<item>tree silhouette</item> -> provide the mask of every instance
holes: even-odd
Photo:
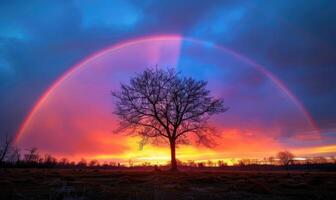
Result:
[[[206,89],[207,81],[197,80],[187,77],[183,77],[172,69],[162,70],[164,69],[147,69],[130,79],[129,84],[121,84],[121,90],[116,92],[111,92],[115,99],[115,113],[120,119],[120,127],[116,132],[126,132],[130,134],[141,136],[142,139],[140,143],[141,147],[149,142],[159,143],[163,141],[169,143],[171,151],[171,170],[177,170],[176,153],[176,145],[180,143],[190,143],[191,139],[188,135],[193,135],[196,142],[204,144],[209,146],[211,143],[211,139],[210,135],[214,133],[213,129],[208,126],[207,121],[212,115],[224,112],[228,109],[224,107],[223,100],[210,96],[210,91]]]
[[[12,152],[10,156],[10,161],[15,164],[20,162],[21,157],[21,153],[19,148],[17,147],[12,147]]]
[[[40,155],[37,148],[33,147],[34,148],[26,149],[27,153],[25,155],[24,153],[24,158],[27,163],[33,164],[36,163],[34,164],[38,163],[38,162],[40,159]]]
[[[282,152],[278,152],[276,157],[278,158],[281,164],[287,167],[290,163],[291,162],[293,161],[294,155],[294,154],[288,151],[280,151]]]
[[[6,134],[4,143],[3,144],[0,148],[0,163],[4,161],[5,160],[7,155],[8,155],[12,142],[13,141],[12,138],[9,137],[9,134]]]

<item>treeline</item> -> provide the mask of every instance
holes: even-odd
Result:
[[[102,164],[97,160],[86,161],[86,159],[82,159],[77,162],[71,161],[66,158],[57,159],[57,158],[49,154],[45,154],[41,155],[37,148],[25,149],[24,154],[17,148],[15,148],[6,150],[6,154],[2,154],[3,150],[0,151],[0,155],[4,155],[0,161],[0,167],[5,168],[115,168],[126,167],[116,162],[106,162]]]
[[[58,160],[50,155],[46,155],[39,157],[35,157],[39,159],[26,159],[18,160],[14,162],[9,160],[4,161],[0,163],[0,168],[46,168],[67,169],[101,169],[132,170],[162,170],[169,169],[170,164],[168,163],[164,165],[156,166],[158,165],[153,165],[147,162],[131,166],[115,162],[108,162],[100,163],[96,160],[92,160],[88,162],[84,159],[82,159],[78,162],[68,161],[68,159],[64,158]],[[248,164],[238,163],[233,165],[221,164],[223,165],[213,164],[209,165],[209,163],[201,162],[193,164],[185,162],[178,162],[179,169],[186,170],[228,170],[259,171],[265,171],[288,170],[307,170],[336,171],[336,163],[322,163],[318,162],[314,163],[310,162],[304,163],[292,163],[288,165],[264,164]]]
[[[279,165],[261,164],[237,165],[226,168],[232,170],[255,171],[268,171],[287,170],[301,170],[299,171],[305,170],[310,171],[314,171],[318,170],[319,171],[336,171],[336,164],[334,163],[296,163],[298,164],[283,165]]]
[[[336,171],[336,157],[326,158],[322,157],[318,157],[302,160],[303,159],[296,160],[293,154],[289,152],[280,152],[274,157],[270,157],[262,159],[242,159],[231,165],[229,165],[222,160],[215,161],[207,160],[209,161],[198,162],[191,160],[183,162],[179,160],[177,163],[180,169],[193,170],[191,169],[218,170],[218,169],[225,170],[261,170],[259,171],[268,170],[313,170]],[[127,164],[124,164],[116,162],[105,162],[101,163],[97,160],[92,160],[88,161],[84,158],[77,162],[71,161],[66,158],[57,159],[53,156],[49,154],[40,154],[37,148],[26,149],[23,154],[16,148],[9,150],[9,151],[0,163],[0,168],[49,168],[72,169],[148,169],[162,169],[169,168],[170,164],[169,162],[164,165],[157,166],[147,162],[135,164],[133,160],[129,160]],[[234,163],[234,160],[230,161]]]
[[[71,161],[66,158],[57,159],[57,158],[49,154],[40,154],[37,148],[26,149],[23,151],[12,145],[12,141],[6,137],[6,139],[2,146],[0,146],[0,168],[54,168],[77,169],[87,168],[98,169],[146,169],[159,168],[163,169],[170,166],[169,162],[165,165],[159,165],[161,166],[154,165],[148,162],[138,163],[131,159],[127,163],[109,162],[105,162],[101,163],[97,160],[92,160],[88,161],[84,158],[77,162]],[[273,156],[262,159],[249,159],[231,160],[232,165],[230,165],[226,162],[222,160],[214,161],[209,160],[207,161],[195,161],[191,160],[182,162],[183,161],[177,161],[178,168],[193,169],[195,168],[200,169],[217,169],[240,170],[284,170],[282,169],[291,170],[331,170],[336,171],[336,156],[332,157],[317,157],[301,159],[303,158],[295,158],[294,154],[288,151],[282,151]]]

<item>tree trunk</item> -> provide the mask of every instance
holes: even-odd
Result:
[[[8,150],[8,146],[6,143],[6,145],[3,150],[3,151],[0,152],[1,154],[0,158],[0,162],[2,162],[4,160]]]
[[[175,140],[171,140],[170,142],[171,156],[171,171],[178,171],[177,167],[176,154],[176,149]]]

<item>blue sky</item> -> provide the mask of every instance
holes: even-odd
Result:
[[[131,38],[160,34],[178,34],[188,37],[192,37],[204,40],[230,48],[263,65],[286,84],[312,114],[321,128],[329,131],[335,129],[336,119],[336,108],[334,104],[336,97],[336,84],[334,83],[336,70],[336,1],[290,0],[220,1],[161,1],[141,0],[128,1],[102,0],[96,1],[82,0],[44,1],[28,1],[0,0],[0,90],[0,121],[1,135],[7,132],[14,133],[26,115],[37,100],[48,87],[71,66],[98,50],[124,40]]]

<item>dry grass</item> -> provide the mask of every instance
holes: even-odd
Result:
[[[159,172],[122,171],[104,170],[77,170],[45,169],[0,169],[0,199],[85,199],[127,199],[138,200],[147,199],[159,200],[172,199],[243,199],[334,199],[336,195],[336,172],[230,172],[226,171],[218,172],[183,172],[177,173]]]

